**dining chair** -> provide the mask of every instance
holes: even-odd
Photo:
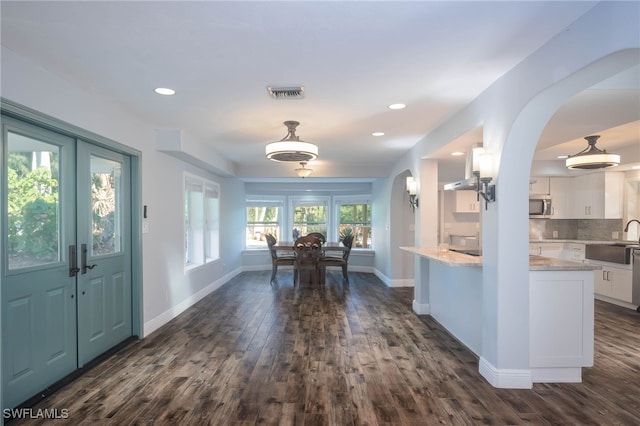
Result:
[[[272,274],[270,282],[274,280],[277,272],[278,266],[292,265],[293,266],[295,262],[295,256],[278,256],[276,249],[274,247],[276,243],[276,238],[270,234],[265,235],[270,252],[272,260]],[[295,282],[295,272],[294,270],[294,284]]]
[[[315,237],[320,240],[322,244],[325,244],[326,240],[326,239],[325,235],[319,232],[313,232],[306,235]]]
[[[319,281],[319,273],[318,264],[321,254],[321,244],[316,238],[300,237],[293,246],[295,257],[294,270],[294,285],[296,282],[300,284],[302,280],[303,272],[308,271],[310,275],[312,285],[316,285]]]
[[[299,245],[310,246],[314,244],[322,245],[322,241],[320,240],[316,237],[309,235],[305,236],[303,236],[296,239],[294,243],[294,247],[298,246]]]
[[[354,238],[352,234],[343,239],[343,244],[347,249],[343,253],[341,257],[333,256],[324,256],[320,258],[318,262],[318,266],[320,273],[320,278],[321,282],[324,282],[326,273],[326,266],[341,266],[344,280],[348,283],[349,282],[348,275],[348,261]]]

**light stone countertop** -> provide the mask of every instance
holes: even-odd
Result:
[[[432,260],[451,266],[463,266],[482,267],[482,257],[469,255],[450,251],[442,252],[436,247],[400,247],[401,250],[407,251]],[[585,263],[569,261],[538,256],[529,255],[529,271],[585,271],[602,269],[597,265],[592,265]]]

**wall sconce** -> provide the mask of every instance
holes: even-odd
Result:
[[[487,153],[484,153],[479,156],[479,171],[477,174],[478,183],[477,187],[478,201],[480,196],[485,200],[485,210],[488,210],[488,203],[495,202],[496,198],[495,189],[495,185],[488,185],[492,181],[493,167],[493,158],[491,154]]]
[[[417,195],[417,183],[411,175],[406,178],[406,189],[409,196],[409,203],[411,207],[414,212],[416,207],[419,207],[419,201]]]

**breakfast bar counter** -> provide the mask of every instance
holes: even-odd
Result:
[[[593,365],[594,290],[594,272],[600,266],[530,255],[529,260],[529,282],[525,284],[529,291],[529,365],[532,382],[581,382],[582,368]],[[415,283],[413,309],[417,314],[429,314],[478,356],[482,358],[483,308],[483,288],[482,257],[431,247],[399,247],[420,257],[420,277]]]
[[[400,247],[400,249],[413,253],[422,257],[454,267],[463,266],[482,267],[482,257],[459,253],[452,250],[443,251],[435,247],[421,248],[423,247]],[[557,259],[534,255],[529,255],[529,271],[590,271],[602,268],[600,266],[583,263]]]

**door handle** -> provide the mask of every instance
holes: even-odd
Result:
[[[81,247],[81,274],[86,274],[88,269],[89,270],[90,270],[97,266],[97,264],[88,265],[87,262],[87,252],[88,254],[87,244],[82,244]]]
[[[76,246],[74,245],[70,245],[68,249],[69,265],[69,277],[73,277],[77,275],[77,272],[80,272],[80,270],[77,266]]]

